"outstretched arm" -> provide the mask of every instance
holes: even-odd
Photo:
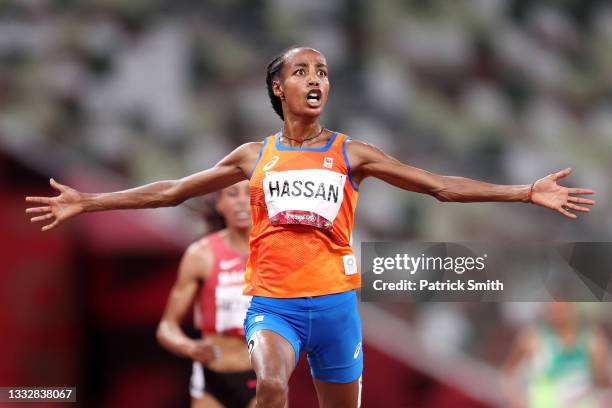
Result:
[[[352,140],[347,143],[347,152],[354,180],[357,184],[367,177],[376,177],[402,189],[431,195],[440,201],[449,202],[483,202],[488,201],[529,202],[555,210],[570,218],[576,218],[576,215],[567,210],[571,209],[588,213],[589,208],[577,205],[582,204],[592,205],[596,203],[592,200],[574,196],[578,194],[593,194],[593,190],[581,188],[568,188],[558,185],[557,181],[567,176],[572,172],[569,168],[540,179],[531,185],[498,185],[461,177],[439,175],[414,167],[404,164],[373,146],[362,142]]]
[[[184,255],[180,265],[177,279],[171,291],[161,320],[158,326],[156,336],[159,343],[174,354],[207,363],[214,358],[214,346],[207,340],[197,340],[187,337],[181,327],[181,323],[188,310],[192,305],[198,291],[200,283],[208,277],[211,269],[212,255],[209,247],[201,243],[193,243]]]
[[[44,206],[28,208],[25,213],[41,215],[31,218],[32,222],[54,219],[52,223],[42,227],[43,231],[51,229],[63,221],[84,212],[103,211],[107,210],[151,208],[175,206],[190,198],[219,190],[247,178],[251,169],[255,162],[261,146],[261,142],[245,143],[233,151],[213,167],[198,173],[176,180],[159,181],[135,188],[118,192],[102,193],[83,193],[64,185],[58,183],[52,179],[49,184],[61,194],[55,197],[26,197],[27,202],[40,204]]]

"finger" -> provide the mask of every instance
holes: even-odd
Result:
[[[569,196],[568,196],[567,200],[573,202],[581,204],[594,205],[596,202],[593,200],[579,197]]]
[[[585,212],[589,212],[590,210],[589,208],[580,206],[571,203],[567,203],[566,202],[565,207],[571,209],[578,211]]]
[[[33,207],[27,208],[25,212],[28,213],[43,213],[51,211],[51,207],[47,206],[42,206],[44,207]]]
[[[568,176],[572,171],[572,169],[568,167],[556,173],[552,174],[552,179],[556,181]]]
[[[57,182],[52,178],[50,180],[50,185],[55,189],[59,191],[62,191],[65,186]]]
[[[55,227],[60,222],[56,219],[53,223],[45,226],[41,228],[41,231],[46,231],[51,229]]]
[[[49,197],[26,197],[26,202],[31,202],[45,204],[50,204],[51,202],[51,198]]]
[[[575,214],[571,213],[563,208],[562,207],[558,209],[559,212],[569,218],[570,218],[574,219],[578,217]]]
[[[48,214],[41,216],[34,217],[29,221],[34,222],[41,221],[49,219],[54,217],[53,213],[48,213]]]
[[[569,188],[569,194],[594,194],[594,191],[590,189],[576,188]]]

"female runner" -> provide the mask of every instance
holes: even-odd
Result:
[[[545,304],[544,315],[536,324],[523,328],[519,333],[504,365],[503,376],[507,399],[511,408],[527,407],[532,408],[557,407],[594,408],[606,406],[603,400],[603,393],[610,385],[607,341],[601,328],[581,317],[575,303],[569,302],[550,302]],[[525,381],[521,381],[520,371],[526,376]]]
[[[94,194],[81,192],[51,180],[51,186],[61,194],[55,197],[26,197],[27,201],[43,205],[27,209],[27,213],[39,214],[30,221],[54,220],[41,230],[49,230],[63,221],[83,212],[175,206],[189,198],[218,190],[245,179],[250,179],[252,228],[250,239],[250,256],[247,264],[245,294],[254,296],[245,323],[248,347],[257,377],[257,407],[283,407],[287,398],[287,384],[301,350],[308,354],[320,407],[355,407],[359,405],[362,365],[361,330],[355,291],[361,284],[350,242],[359,183],[367,177],[375,177],[405,190],[428,194],[441,201],[464,202],[502,201],[531,203],[554,210],[569,218],[577,218],[570,210],[587,212],[594,201],[575,196],[579,194],[593,194],[591,189],[561,187],[556,182],[570,174],[570,168],[546,176],[529,185],[496,185],[461,177],[437,175],[402,163],[377,148],[321,126],[320,117],[327,100],[330,86],[326,59],[321,53],[311,48],[293,47],[272,60],[267,69],[268,92],[274,109],[284,122],[282,130],[260,142],[247,143],[239,147],[210,169],[176,180],[159,181],[125,191]]]
[[[244,408],[254,406],[255,398],[256,375],[251,366],[247,350],[244,346],[243,322],[251,298],[242,294],[251,225],[249,209],[249,185],[246,180],[219,191],[213,209],[208,207],[205,215],[210,227],[214,229],[216,223],[222,228],[191,244],[181,262],[177,279],[171,292],[157,331],[158,341],[171,352],[193,360],[193,367],[190,390],[193,408],[208,407]],[[187,337],[181,328],[181,322],[197,296],[196,315],[204,337],[197,340]]]

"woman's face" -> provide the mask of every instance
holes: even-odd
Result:
[[[272,82],[275,95],[281,98],[285,116],[316,117],[320,116],[327,101],[329,91],[328,68],[324,56],[317,51],[309,48],[298,48],[287,52],[286,60],[279,78]]]
[[[244,180],[220,191],[216,206],[217,210],[224,218],[228,228],[246,229],[251,227],[250,207],[249,196],[249,180]]]
[[[550,324],[554,326],[568,324],[576,321],[577,317],[577,311],[574,303],[570,302],[551,302],[546,304],[546,316]]]

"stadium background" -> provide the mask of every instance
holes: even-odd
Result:
[[[354,240],[481,241],[557,240],[562,241],[608,241],[612,231],[612,209],[609,176],[612,170],[612,5],[606,1],[483,0],[381,1],[349,0],[289,1],[0,0],[0,276],[0,385],[78,385],[79,405],[107,407],[140,406],[157,407],[186,406],[190,362],[173,357],[156,344],[154,332],[184,247],[206,231],[198,215],[199,199],[178,208],[86,215],[44,235],[25,218],[23,196],[50,194],[49,177],[89,192],[122,189],[159,179],[176,178],[207,168],[240,143],[261,140],[282,126],[269,105],[264,82],[266,62],[287,45],[302,44],[317,48],[327,56],[332,87],[323,125],[376,145],[405,162],[438,173],[472,177],[492,182],[523,184],[570,165],[576,171],[565,183],[596,189],[598,204],[592,213],[572,222],[550,211],[520,204],[446,204],[368,180],[363,184]],[[499,384],[500,366],[517,329],[536,318],[540,305],[523,303],[493,304],[362,304],[365,346],[364,407],[494,407],[503,404]],[[313,406],[314,396],[303,361],[291,384],[292,407]],[[585,313],[611,331],[612,317],[603,305],[582,305]]]

